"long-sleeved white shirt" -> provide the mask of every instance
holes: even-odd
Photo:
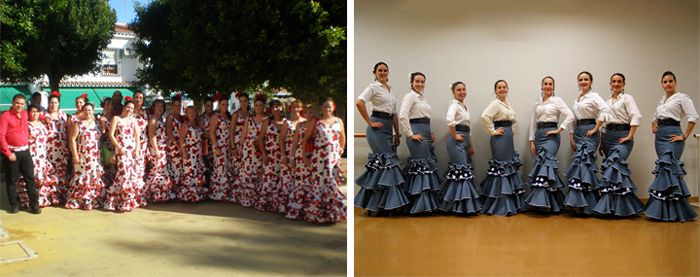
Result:
[[[470,114],[466,106],[461,102],[455,99],[450,102],[446,115],[446,121],[448,126],[452,126],[461,125],[470,126]]]
[[[574,120],[574,115],[562,99],[557,96],[550,96],[547,100],[543,101],[542,97],[538,98],[534,105],[534,110],[531,117],[529,139],[530,141],[534,141],[535,138],[536,126],[538,122],[559,122],[559,116],[562,112],[566,116],[559,128],[564,129],[571,125]]]
[[[612,97],[606,101],[610,109],[610,110],[606,117],[605,124],[628,124],[632,126],[639,126],[641,122],[642,117],[633,96],[627,93],[623,93],[619,95],[617,100],[614,100]]]
[[[516,114],[509,102],[503,102],[498,99],[494,99],[481,114],[481,120],[484,127],[489,134],[494,135],[496,132],[494,125],[494,122],[499,121],[511,121],[514,125],[516,122]]]
[[[397,99],[396,95],[388,90],[378,81],[374,81],[367,86],[363,92],[359,95],[358,99],[370,104],[373,111],[377,111],[384,112],[390,114],[397,114]]]
[[[666,95],[663,96],[659,102],[653,117],[654,123],[658,119],[662,119],[671,118],[680,122],[684,114],[689,122],[696,122],[699,116],[690,97],[682,92],[677,92],[667,99]]]
[[[590,92],[576,98],[572,107],[572,111],[574,115],[577,120],[584,119],[595,119],[599,121],[605,121],[605,117],[610,109],[604,99],[596,92]],[[573,133],[574,131],[575,122],[572,122],[572,127],[570,131]]]
[[[409,137],[413,135],[410,124],[410,119],[419,118],[425,118],[423,117],[431,118],[431,106],[428,104],[423,95],[411,90],[408,94],[404,96],[401,103],[401,107],[399,113],[399,121],[400,129],[401,133]]]

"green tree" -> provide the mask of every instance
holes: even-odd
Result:
[[[10,81],[20,79],[27,71],[25,64],[27,55],[22,48],[30,38],[36,37],[37,32],[32,19],[37,16],[36,11],[31,3],[20,4],[18,1],[0,0],[0,81]]]
[[[13,1],[13,5],[9,6],[8,11],[28,11],[28,14],[13,16],[20,19],[12,21],[8,28],[13,28],[10,32],[17,40],[8,44],[14,44],[14,48],[7,47],[13,51],[10,58],[1,57],[6,61],[15,58],[14,63],[3,63],[13,75],[12,77],[26,79],[39,77],[44,74],[48,76],[51,89],[58,89],[61,79],[65,76],[84,74],[97,69],[102,56],[101,50],[106,48],[113,36],[116,19],[116,12],[110,8],[106,0],[57,0],[51,1],[29,0],[27,1]],[[32,32],[24,36],[15,34],[27,29]]]
[[[288,1],[266,0],[255,1],[239,0],[216,0],[199,2],[186,0],[156,0],[143,7],[137,7],[137,18],[130,25],[140,39],[136,46],[136,50],[145,66],[139,73],[140,80],[155,88],[166,91],[186,91],[191,98],[201,98],[217,90],[222,91],[251,90],[264,83],[273,88],[283,87],[294,93],[295,97],[315,102],[323,96],[333,96],[344,104],[346,84],[346,1],[310,1],[296,0]]]

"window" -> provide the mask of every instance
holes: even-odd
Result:
[[[101,71],[103,76],[118,76],[118,68],[116,64],[103,64],[102,67]]]

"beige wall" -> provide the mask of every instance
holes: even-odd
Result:
[[[445,124],[445,111],[452,97],[448,85],[460,79],[468,84],[467,105],[472,113],[473,139],[476,150],[474,165],[478,181],[483,179],[490,154],[488,136],[477,119],[481,112],[494,97],[492,84],[498,79],[506,79],[510,85],[509,99],[518,113],[519,125],[516,146],[526,164],[521,173],[526,176],[533,163],[527,145],[528,126],[533,104],[540,92],[540,79],[549,74],[556,79],[555,93],[571,105],[577,93],[576,74],[585,69],[594,75],[593,89],[607,99],[609,95],[609,75],[619,71],[627,76],[626,91],[634,96],[643,114],[642,124],[635,137],[635,147],[629,161],[639,196],[646,197],[656,157],[649,125],[651,116],[663,92],[659,83],[661,73],[666,70],[673,70],[678,78],[678,89],[690,95],[699,107],[700,24],[698,20],[700,0],[659,1],[655,0],[578,1],[540,0],[525,1],[515,0],[435,1],[355,0],[354,99],[373,78],[370,70],[377,61],[386,61],[390,68],[390,82],[400,99],[409,91],[409,71],[421,71],[427,75],[426,96],[433,109],[432,129],[438,137],[436,148],[442,174],[448,162],[445,146],[448,130]],[[690,139],[683,156],[688,174],[686,181],[695,196],[698,168],[697,140]],[[355,139],[355,176],[361,174],[368,150],[365,139]],[[559,153],[561,172],[567,169],[572,152],[567,144],[562,143]],[[355,111],[354,132],[364,132],[366,124]],[[398,152],[403,162],[409,154],[403,143]],[[567,133],[561,141],[569,142]]]

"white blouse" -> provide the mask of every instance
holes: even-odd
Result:
[[[610,109],[610,110],[606,117],[605,124],[628,124],[632,126],[639,126],[642,118],[641,114],[632,95],[627,93],[623,93],[618,96],[618,99],[613,102],[613,98],[608,99],[607,103]]]
[[[447,111],[446,118],[447,125],[450,126],[463,125],[470,126],[470,114],[466,106],[461,102],[455,99],[453,99],[450,103]]]
[[[423,95],[412,90],[402,99],[401,108],[399,114],[399,122],[401,133],[409,137],[413,135],[410,124],[410,119],[419,118],[425,118],[423,117],[431,118],[431,107],[424,98]]]
[[[671,118],[680,122],[684,114],[689,122],[696,122],[698,118],[698,114],[690,97],[684,93],[676,92],[667,99],[666,95],[663,96],[659,102],[653,117],[653,123],[658,119],[662,119]]]
[[[605,114],[609,111],[609,107],[605,101],[598,93],[594,92],[589,92],[584,95],[577,98],[574,102],[572,109],[576,119],[598,119],[599,121],[603,121],[605,117]]]
[[[529,140],[534,142],[536,129],[536,124],[539,122],[559,122],[559,116],[562,112],[566,116],[559,128],[564,129],[568,126],[571,125],[574,120],[574,115],[562,99],[557,96],[551,96],[545,101],[543,101],[541,96],[534,104],[534,111],[531,118],[530,127]]]
[[[514,125],[516,122],[516,114],[509,102],[503,102],[498,99],[493,100],[481,114],[481,120],[486,130],[489,134],[494,135],[496,132],[494,125],[494,121],[511,121]]]
[[[579,96],[574,102],[574,104],[572,107],[572,111],[577,119],[595,119],[599,121],[605,121],[605,117],[610,110],[607,104],[603,98],[599,96],[598,92],[590,92],[590,91],[583,96]],[[571,128],[570,133],[573,133],[576,122],[574,121]]]
[[[358,99],[362,101],[371,105],[373,111],[377,111],[384,112],[390,114],[398,114],[397,105],[397,97],[388,90],[378,81],[374,81],[367,86],[363,92],[359,95]]]

